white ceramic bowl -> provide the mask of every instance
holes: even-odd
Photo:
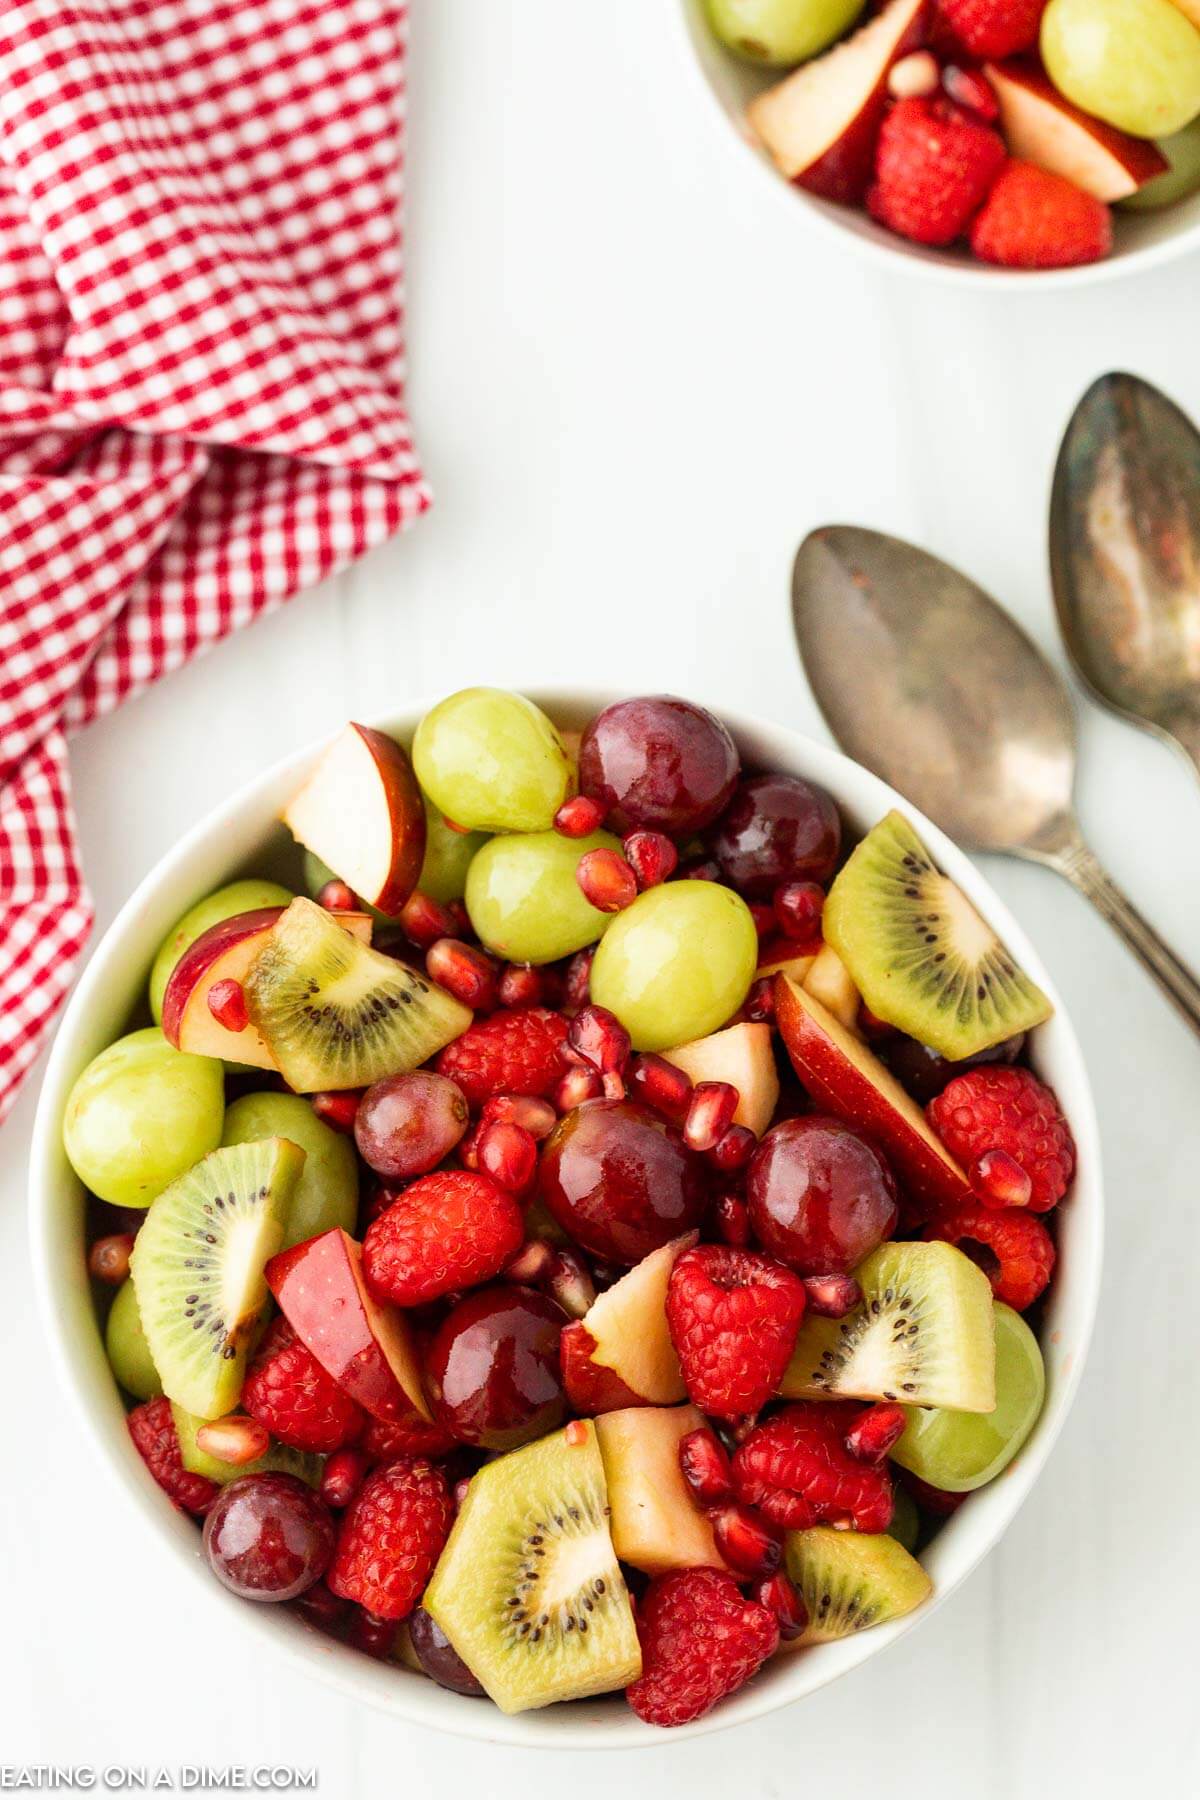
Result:
[[[864,209],[840,205],[808,193],[782,177],[746,122],[745,109],[752,96],[781,78],[787,71],[760,69],[735,57],[722,46],[709,26],[704,0],[679,0],[684,39],[680,53],[698,75],[710,113],[723,132],[737,138],[747,168],[755,164],[780,196],[780,210],[820,234],[847,243],[881,265],[959,285],[1018,288],[1041,294],[1050,288],[1075,287],[1158,265],[1200,246],[1200,193],[1161,210],[1136,212],[1114,209],[1115,239],[1112,254],[1104,261],[1072,269],[1039,272],[1006,270],[981,262],[963,248],[933,251],[878,226]]]
[[[31,1164],[32,1246],[41,1307],[56,1361],[85,1431],[130,1501],[127,1555],[136,1555],[141,1531],[173,1545],[189,1609],[207,1608],[213,1632],[244,1630],[281,1655],[266,1664],[283,1680],[296,1667],[398,1718],[476,1738],[531,1747],[623,1747],[665,1742],[664,1734],[640,1723],[619,1697],[507,1717],[485,1702],[458,1697],[401,1668],[383,1665],[324,1638],[282,1609],[242,1602],[223,1589],[202,1563],[195,1524],[174,1511],[147,1474],[128,1437],[120,1398],[104,1356],[81,1252],[84,1196],[62,1150],[61,1125],[69,1089],[85,1064],[140,1016],[152,955],[168,928],[193,901],[243,872],[298,876],[297,854],[277,817],[320,750],[317,744],[264,773],[193,829],[140,885],[97,946],[57,1030],[36,1119]],[[1102,1241],[1102,1197],[1097,1128],[1087,1076],[1075,1036],[1036,950],[976,869],[941,832],[865,769],[787,729],[733,716],[720,708],[747,762],[808,776],[834,794],[852,831],[863,831],[895,804],[911,815],[939,861],[1001,933],[1029,972],[1056,1002],[1055,1016],[1037,1032],[1035,1061],[1060,1098],[1078,1141],[1079,1169],[1071,1199],[1061,1212],[1060,1261],[1042,1334],[1048,1381],[1044,1413],[1022,1454],[997,1482],[975,1495],[947,1523],[923,1559],[936,1586],[933,1601],[903,1621],[774,1661],[748,1688],[673,1738],[722,1729],[796,1701],[884,1649],[949,1595],[1000,1538],[1046,1462],[1076,1391],[1097,1303]],[[616,696],[575,691],[532,695],[562,726],[579,726]],[[412,704],[376,722],[407,740],[426,707]]]

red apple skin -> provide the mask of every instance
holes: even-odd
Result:
[[[426,814],[419,787],[408,756],[394,740],[380,731],[354,723],[353,728],[374,757],[388,802],[394,853],[388,877],[380,893],[374,896],[365,896],[378,910],[393,916],[398,914],[416,887],[425,855],[426,841]]]
[[[563,1381],[568,1400],[574,1413],[587,1416],[655,1403],[633,1393],[615,1371],[591,1360],[597,1342],[582,1321],[574,1321],[563,1329],[560,1339],[560,1352]]]
[[[1107,201],[1122,199],[1168,169],[1169,163],[1153,141],[1134,137],[1084,112],[1059,93],[1039,64],[1032,58],[1016,57],[997,64],[985,64],[985,73],[995,89],[1001,108],[1001,130],[1005,125],[1006,85],[1010,83],[1021,88],[1080,128],[1116,166],[1128,173],[1129,187],[1119,192],[1111,189],[1095,196]],[[1027,146],[1010,146],[1012,154],[1036,161]],[[1053,170],[1078,180],[1066,169]]]
[[[892,64],[923,44],[927,7],[922,5],[897,45],[890,62],[883,68],[877,82],[843,133],[818,160],[794,180],[794,184],[818,196],[844,204],[856,205],[862,202],[873,177],[876,145],[889,98],[888,77]]]
[[[185,951],[171,971],[163,997],[162,1030],[167,1042],[179,1049],[179,1032],[184,1010],[196,987],[211,967],[231,946],[261,931],[268,931],[283,912],[283,906],[261,906],[254,912],[234,913],[232,917],[209,926]]]
[[[430,1415],[417,1373],[418,1363],[403,1316],[397,1309],[378,1305],[367,1293],[361,1274],[361,1246],[338,1227],[277,1254],[265,1267],[266,1282],[292,1328],[338,1385],[371,1415],[382,1420],[401,1420],[416,1410],[427,1422]],[[409,1362],[411,1393],[401,1382],[380,1338],[385,1331]]]

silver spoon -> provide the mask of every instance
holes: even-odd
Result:
[[[1055,601],[1062,633],[1077,673],[1095,697],[1111,710],[1180,747],[1200,769],[1200,434],[1188,418],[1155,387],[1130,374],[1101,376],[1083,397],[1068,427],[1057,460],[1050,509],[1050,558]]]
[[[1065,685],[1039,650],[980,587],[937,558],[897,538],[851,526],[827,526],[811,533],[798,550],[793,573],[793,617],[800,653],[818,704],[839,746],[908,797],[966,848],[1013,854],[1046,865],[1068,878],[1117,930],[1199,1035],[1200,985],[1112,882],[1083,840],[1072,802],[1075,756],[1075,721]]]

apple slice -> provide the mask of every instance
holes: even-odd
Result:
[[[830,944],[823,944],[800,984],[806,993],[817,999],[848,1031],[856,1031],[861,997],[844,963]]]
[[[1168,162],[1153,142],[1134,137],[1082,111],[1059,93],[1036,61],[1016,58],[984,67],[1000,107],[1000,124],[1011,155],[1064,177],[1099,200],[1112,203],[1129,197],[1148,181],[1168,170]]]
[[[802,984],[816,957],[816,950],[801,950],[796,942],[780,935],[760,941],[756,979],[786,973],[795,981]]]
[[[667,1288],[675,1259],[697,1241],[698,1234],[691,1231],[652,1252],[596,1298],[583,1319],[564,1327],[560,1340],[563,1380],[567,1396],[575,1412],[592,1415],[620,1408],[669,1405],[687,1397],[678,1360],[669,1335],[665,1308]]]
[[[327,749],[306,782],[286,808],[282,817],[297,840],[330,867],[363,901],[390,916],[397,915],[417,884],[425,853],[426,817],[420,790],[407,755],[395,741],[380,731],[350,722]]]
[[[665,1059],[683,1070],[695,1084],[704,1081],[725,1081],[737,1089],[740,1101],[734,1116],[734,1123],[748,1127],[760,1138],[771,1122],[779,1094],[779,1082],[774,1057],[771,1026],[760,1022],[743,1022],[663,1052]]]
[[[415,1410],[427,1423],[431,1418],[424,1393],[417,1351],[405,1316],[398,1308],[377,1303],[367,1290],[362,1272],[360,1245],[343,1230],[337,1227],[277,1254],[266,1266],[266,1281],[293,1330],[338,1385],[374,1417],[390,1421],[402,1420]]]
[[[608,1412],[596,1420],[596,1432],[606,1476],[612,1540],[618,1558],[652,1577],[680,1567],[727,1567],[717,1548],[710,1523],[692,1499],[679,1465],[679,1442],[687,1433],[704,1427],[707,1421],[695,1406],[687,1405],[665,1408],[644,1408]]]
[[[918,1106],[862,1040],[848,1030],[815,998],[784,975],[776,981],[776,1020],[798,1077],[818,1105],[844,1121],[858,1127],[887,1154],[915,1199],[939,1205],[967,1200],[971,1191],[965,1174],[928,1125]]]
[[[208,997],[217,982],[231,980],[242,984],[248,969],[284,909],[280,906],[241,913],[219,922],[201,935],[182,955],[170,976],[163,997],[162,1029],[169,1042],[182,1051],[237,1062],[264,1069],[276,1069],[277,1064],[259,1030],[250,1022],[238,1033],[223,1027],[208,1006]],[[340,912],[330,917],[364,944],[371,944],[373,920],[363,912]]]
[[[825,198],[851,204],[862,200],[872,177],[876,140],[888,100],[887,77],[892,64],[919,44],[926,0],[890,0],[888,5],[852,36],[753,99],[747,110],[747,119],[782,173],[791,181]]]

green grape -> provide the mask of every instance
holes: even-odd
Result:
[[[215,1059],[181,1053],[170,1046],[157,1026],[130,1033],[107,1048],[79,1076],[68,1098],[63,1129],[65,1151],[78,1176],[93,1193],[114,1205],[146,1208],[170,1183],[220,1144],[224,1111],[223,1064]]]
[[[127,1278],[116,1293],[109,1313],[105,1334],[106,1352],[115,1377],[122,1388],[139,1400],[144,1401],[155,1398],[163,1392],[161,1379],[151,1357],[144,1334],[133,1281]]]
[[[290,891],[276,883],[256,878],[248,878],[227,885],[198,902],[179,919],[163,941],[155,957],[149,981],[149,1003],[155,1023],[161,1023],[163,998],[170,975],[183,952],[210,927],[238,913],[273,906],[286,906],[294,896]]]
[[[894,1494],[894,1511],[892,1521],[888,1528],[888,1534],[897,1540],[911,1554],[915,1554],[920,1532],[920,1515],[916,1502],[906,1488],[897,1482]]]
[[[629,1032],[635,1049],[657,1051],[709,1034],[724,1025],[743,1002],[756,970],[758,941],[753,919],[744,901],[730,889],[711,881],[679,880],[649,889],[613,919],[596,953],[590,980],[591,999],[614,1013]]]
[[[538,707],[520,695],[490,688],[470,688],[444,699],[419,723],[411,758],[422,789],[444,816],[469,829],[483,831],[535,832],[548,829],[569,788],[570,764],[554,725]]]
[[[1188,197],[1200,189],[1200,117],[1189,126],[1158,143],[1158,147],[1170,165],[1168,170],[1148,182],[1120,204],[1123,210],[1152,210],[1161,208]]]
[[[596,941],[612,922],[612,917],[593,908],[584,896],[574,875],[582,855],[597,848],[621,849],[619,839],[602,831],[574,840],[552,831],[493,837],[475,857],[467,879],[466,904],[473,927],[487,948],[511,962],[544,963],[560,959]]]
[[[709,23],[720,41],[738,56],[760,65],[789,66],[816,56],[846,33],[863,9],[864,0],[707,0]]]
[[[1039,1346],[1030,1328],[1018,1314],[1002,1303],[996,1303],[996,1408],[991,1414],[970,1414],[939,1408],[906,1408],[910,1422],[891,1453],[895,1461],[926,1482],[950,1492],[969,1492],[993,1479],[1012,1461],[1027,1439],[1041,1412],[1045,1386],[1044,1366]]]
[[[306,1160],[294,1190],[282,1247],[287,1248],[337,1226],[353,1233],[358,1209],[357,1165],[352,1140],[326,1125],[314,1112],[308,1101],[300,1096],[260,1090],[233,1101],[226,1111],[222,1144],[227,1146],[281,1136],[306,1151]]]
[[[1063,95],[1086,112],[1137,137],[1159,138],[1175,134],[1200,114],[1200,33],[1171,0],[1050,0],[1041,23],[1041,53],[1048,75]]]

